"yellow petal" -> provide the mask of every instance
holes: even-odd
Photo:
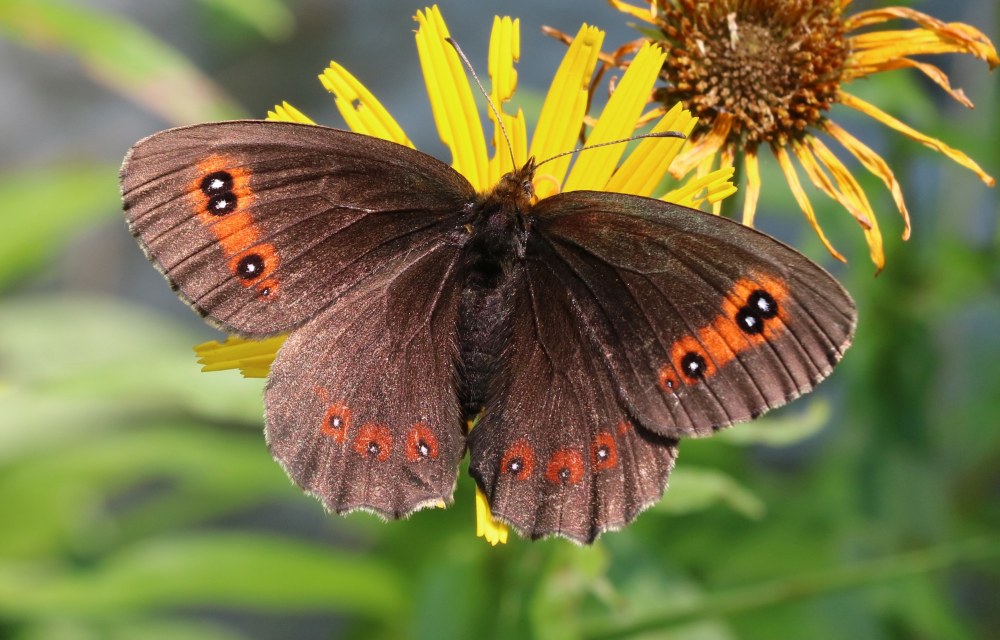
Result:
[[[746,193],[744,197],[744,202],[742,218],[743,224],[747,226],[753,226],[758,202],[761,189],[761,181],[757,148],[745,150],[744,158],[744,162],[747,181]]]
[[[981,167],[965,154],[939,141],[921,133],[912,128],[868,102],[864,100],[841,90],[838,94],[838,101],[867,115],[934,150],[943,154],[955,162],[975,172],[987,186],[994,186],[995,180],[983,171]]]
[[[642,196],[651,196],[666,175],[670,164],[684,145],[684,138],[644,138],[617,170],[608,182],[605,190]],[[679,102],[651,129],[650,133],[660,133],[664,131],[678,131],[687,136],[691,131],[697,121]]]
[[[519,20],[495,17],[491,36],[488,61],[488,70],[491,80],[491,99],[500,114],[503,124],[503,130],[496,123],[492,109],[487,113],[494,124],[493,144],[494,153],[489,162],[489,184],[496,184],[502,175],[515,169],[510,158],[518,168],[527,161],[527,145],[526,124],[523,112],[519,109],[516,115],[509,115],[504,110],[504,105],[514,94],[517,84],[517,74],[514,65],[520,57]],[[504,138],[503,131],[507,132],[509,140]]]
[[[685,140],[678,138],[645,138],[629,153],[628,157],[608,181],[605,189],[609,191],[644,196],[651,196],[664,178],[671,162],[683,146]],[[674,131],[689,135],[697,120],[678,103],[652,128],[651,133]],[[590,151],[583,153],[595,153]]]
[[[315,124],[315,122],[286,101],[280,105],[276,105],[273,110],[269,111],[266,119],[270,121],[277,121],[298,123],[311,124]]]
[[[449,33],[437,5],[416,13],[415,20],[420,24],[416,33],[417,49],[435,121],[441,140],[452,152],[452,167],[466,177],[477,190],[489,189],[488,160],[482,122],[462,63],[453,47],[445,41]]]
[[[877,73],[903,68],[914,68],[921,72],[952,96],[956,100],[968,108],[974,108],[973,104],[960,88],[952,87],[947,75],[938,67],[906,58],[900,58],[892,56],[881,56],[875,57],[863,56],[853,57],[845,69],[843,79],[847,81]]]
[[[604,109],[595,127],[587,138],[586,145],[591,146],[626,138],[633,134],[636,121],[649,97],[666,56],[658,46],[646,43],[632,61]],[[626,144],[617,144],[582,152],[578,157],[563,187],[564,191],[588,189],[603,190],[626,149]]]
[[[487,499],[477,484],[476,489],[475,503],[476,507],[476,533],[477,537],[482,537],[493,546],[500,544],[506,544],[508,540],[509,530],[507,526],[493,519]]]
[[[905,7],[887,7],[868,11],[863,11],[848,17],[844,20],[845,31],[853,31],[860,28],[882,23],[892,19],[909,19],[920,25],[924,29],[913,31],[924,31],[931,32],[937,40],[948,46],[947,51],[970,53],[984,60],[994,69],[1000,62],[997,52],[988,38],[978,29],[963,23],[946,23],[924,13]],[[867,34],[851,37],[852,43],[857,43],[856,38],[868,36],[872,39],[878,39],[880,34],[893,32],[881,31],[874,31]],[[907,46],[906,36],[901,38],[896,35],[902,45]],[[944,52],[945,50],[923,52],[927,53]]]
[[[998,65],[997,52],[987,39],[985,44],[969,39],[955,39],[929,29],[879,31],[852,36],[848,41],[853,53],[877,52],[873,55],[888,57],[901,57],[924,54],[963,53],[972,55],[987,62],[992,69]]]
[[[596,66],[604,36],[603,32],[594,27],[583,25],[568,48],[552,82],[542,107],[533,137],[529,155],[541,161],[560,153],[574,148],[588,106],[590,80]],[[536,195],[542,198],[557,192],[571,160],[569,155],[549,162],[539,169],[536,179]]]
[[[707,132],[689,139],[688,144],[670,166],[670,173],[676,178],[681,178],[701,164],[706,157],[718,154],[725,143],[731,129],[733,121],[732,116],[726,113],[721,113],[716,117],[711,129]]]
[[[647,8],[637,7],[618,0],[609,0],[610,4],[616,9],[622,12],[649,23],[656,24],[655,19],[655,5],[651,2]]]
[[[349,129],[356,132],[392,141],[413,148],[413,144],[402,129],[383,106],[366,87],[338,63],[332,61],[327,69],[318,77],[327,90],[334,95],[335,103]]]
[[[826,248],[837,259],[846,262],[845,258],[832,246],[819,224],[811,204],[799,180],[796,172],[784,148],[777,145],[772,145],[772,150],[800,208]]]
[[[716,203],[736,192],[737,188],[731,181],[736,169],[733,166],[717,169],[703,176],[689,179],[681,186],[668,192],[660,199],[692,208],[699,208],[704,201]]]
[[[211,341],[197,345],[194,350],[199,359],[198,363],[203,365],[202,371],[215,371],[239,368],[245,377],[267,377],[270,365],[287,336],[279,336],[263,340],[249,340],[230,335],[225,342]]]
[[[859,160],[867,170],[880,178],[891,192],[897,207],[904,221],[903,240],[909,239],[911,231],[911,221],[904,199],[901,187],[895,178],[894,174],[884,159],[855,137],[835,123],[826,119],[823,123],[823,127],[826,132],[839,142]]]
[[[876,265],[876,275],[883,269],[885,261],[882,237],[877,220],[865,193],[848,169],[817,137],[810,136],[805,139],[806,144],[796,143],[793,146],[800,161],[814,184],[852,213],[862,227],[869,248],[871,260]],[[826,174],[827,170],[836,182],[836,188],[831,184]]]

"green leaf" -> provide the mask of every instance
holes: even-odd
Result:
[[[120,619],[104,621],[84,620],[60,617],[54,620],[48,619],[23,625],[17,636],[17,640],[51,640],[55,638],[62,640],[133,640],[137,638],[145,640],[240,640],[246,637],[232,629],[221,624],[200,620],[160,619],[151,618],[135,619]]]
[[[86,617],[114,617],[179,608],[239,608],[268,613],[335,611],[391,620],[403,614],[407,597],[400,575],[385,563],[318,546],[266,536],[219,533],[181,536],[147,541],[126,549],[96,565],[74,570],[24,564],[0,564],[0,613],[34,618],[56,610],[63,615]]]
[[[108,432],[98,438],[55,438],[47,450],[0,469],[0,521],[19,521],[18,514],[31,512],[32,518],[20,520],[17,527],[0,528],[0,556],[33,557],[72,546],[79,553],[81,544],[98,549],[121,538],[166,530],[217,517],[249,504],[297,493],[267,451],[262,435],[213,429],[205,425],[166,424],[159,428],[137,427],[121,432]],[[145,488],[129,507],[120,504],[114,511],[114,517],[103,513],[114,497],[137,487]],[[113,533],[102,529],[114,523]]]
[[[721,441],[739,445],[764,445],[778,447],[791,445],[809,438],[816,434],[828,423],[831,413],[830,403],[821,397],[805,403],[805,411],[798,414],[787,412],[778,417],[766,416],[745,424],[740,424],[717,434],[717,438]]]
[[[240,420],[259,429],[262,422],[261,388],[264,380],[245,380],[235,372],[201,373],[191,346],[199,340],[152,311],[102,298],[53,297],[24,297],[0,305],[0,399],[5,407],[0,419],[0,462],[39,448],[53,439],[93,433],[140,414],[159,411],[161,416],[188,413],[226,421]],[[67,319],[72,318],[72,330],[67,330]]]
[[[686,466],[677,467],[671,474],[669,488],[665,496],[654,509],[660,513],[683,514],[704,510],[720,503],[751,519],[761,519],[766,511],[764,503],[755,495],[730,476],[716,470]]]
[[[27,46],[48,52],[54,49],[64,51],[78,58],[86,71],[92,78],[175,124],[186,124],[199,121],[239,118],[245,113],[222,89],[181,54],[144,28],[120,18],[60,0],[7,0],[0,4],[0,31]]]
[[[55,250],[63,245],[85,224],[117,215],[120,210],[119,189],[117,183],[118,166],[82,164],[5,173],[0,179],[0,211],[5,211],[3,232],[0,236],[0,289],[7,287],[19,278],[48,259]]]
[[[277,0],[201,0],[202,3],[219,12],[227,15],[254,29],[267,38],[274,40],[280,40],[290,36],[294,28],[294,17],[291,11],[281,2]]]

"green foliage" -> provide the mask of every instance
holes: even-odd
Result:
[[[884,215],[888,268],[872,280],[858,230],[840,208],[818,206],[818,214],[854,263],[840,271],[859,304],[861,319],[855,345],[830,382],[796,405],[707,440],[685,442],[666,497],[628,529],[585,549],[560,541],[513,541],[493,549],[473,536],[472,482],[463,468],[453,508],[420,512],[405,522],[385,524],[368,515],[330,516],[292,485],[269,455],[262,434],[261,382],[226,373],[200,374],[190,347],[201,340],[182,324],[136,302],[135,295],[102,296],[61,286],[52,257],[85,234],[125,234],[119,223],[116,167],[87,160],[0,172],[0,292],[0,527],[0,638],[45,639],[288,638],[285,625],[309,624],[345,638],[637,638],[714,640],[787,638],[978,638],[1000,627],[994,601],[1000,590],[1000,504],[996,499],[1000,453],[1000,354],[996,194],[985,192],[975,178],[899,138],[887,156],[907,190],[916,223],[912,241],[899,242],[900,224]],[[33,50],[67,52],[104,85],[174,123],[242,113],[189,59],[141,26],[79,2],[0,0],[0,34]],[[972,97],[984,107],[961,126],[943,119],[909,75],[867,84],[865,96],[897,111],[920,100],[920,128],[953,140],[995,174],[1000,159],[989,101],[1000,97],[991,76],[992,94]],[[292,12],[276,1],[203,0],[199,10],[228,17],[255,37],[279,42],[293,32]],[[787,187],[765,164],[763,208],[795,212]],[[800,246],[816,258],[823,255],[796,213],[783,218],[802,230]],[[880,211],[893,209],[879,182],[861,178]]]

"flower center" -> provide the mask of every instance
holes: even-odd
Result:
[[[803,135],[808,126],[817,122],[835,100],[848,51],[841,19],[841,3],[830,0],[726,0],[707,2],[659,0],[660,13],[658,21],[669,51],[662,73],[669,85],[657,90],[656,99],[670,106],[679,100],[699,118],[699,129],[707,131],[723,113],[733,120],[727,143],[754,148],[762,142],[784,144]]]

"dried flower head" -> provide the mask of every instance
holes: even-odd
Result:
[[[677,177],[741,163],[747,179],[742,221],[752,225],[761,187],[758,156],[760,146],[769,146],[806,217],[832,255],[843,260],[823,233],[790,157],[795,156],[811,183],[845,207],[862,226],[875,267],[880,271],[884,264],[881,233],[871,205],[851,171],[816,134],[823,133],[838,142],[868,170],[880,178],[889,189],[904,220],[903,238],[910,236],[910,221],[900,186],[888,164],[870,148],[829,118],[830,107],[838,103],[859,111],[941,153],[973,171],[990,187],[995,181],[964,153],[917,131],[872,104],[844,90],[851,81],[894,69],[913,68],[923,73],[963,105],[973,107],[962,91],[952,87],[946,74],[936,66],[911,58],[918,54],[967,53],[988,62],[991,68],[1000,64],[994,45],[979,31],[967,24],[943,22],[910,8],[892,7],[845,15],[852,0],[649,0],[647,8],[610,0],[616,8],[653,26],[642,29],[648,37],[623,46],[606,62],[625,67],[628,55],[647,40],[659,43],[669,52],[661,73],[663,84],[653,92],[653,99],[668,108],[679,101],[699,119],[692,135],[692,145],[671,164],[671,173]],[[917,22],[917,28],[906,30],[873,30],[869,28],[896,18]]]

